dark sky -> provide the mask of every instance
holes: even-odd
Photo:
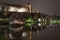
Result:
[[[44,13],[49,15],[53,15],[54,14],[60,16],[60,0],[6,0],[4,1],[8,3],[21,4],[25,6],[26,3],[28,2],[32,4],[33,9],[42,13]],[[0,3],[2,1],[4,4],[3,0],[1,0]]]

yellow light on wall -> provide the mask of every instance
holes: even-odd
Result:
[[[18,8],[14,7],[10,7],[9,10],[9,12],[18,12]]]
[[[25,8],[22,8],[18,9],[18,12],[27,12],[29,11]]]

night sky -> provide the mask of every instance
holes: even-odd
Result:
[[[9,3],[13,4],[11,3],[16,4],[21,4],[25,6],[25,5],[27,2],[31,3],[32,6],[34,10],[35,10],[42,13],[50,15],[56,14],[54,15],[60,16],[60,0],[1,0],[0,2],[5,3],[5,2]]]

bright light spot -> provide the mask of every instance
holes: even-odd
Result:
[[[23,37],[26,37],[27,35],[26,31],[25,33],[24,31],[22,34]]]
[[[21,8],[17,10],[19,11],[17,12],[25,12],[29,11],[25,8]]]
[[[40,22],[41,20],[39,17],[38,21]]]
[[[41,23],[38,23],[38,26],[41,26]]]

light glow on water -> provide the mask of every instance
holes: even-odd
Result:
[[[38,26],[41,26],[41,23],[38,23]]]
[[[56,24],[56,23],[60,23],[60,20],[50,20],[50,22]]]
[[[35,20],[33,18],[29,18],[25,20],[26,24],[26,26],[30,27],[31,26],[35,23]]]

